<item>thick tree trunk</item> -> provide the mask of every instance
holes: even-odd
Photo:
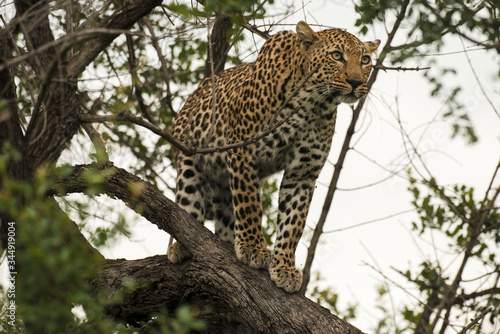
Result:
[[[232,248],[225,244],[215,251],[207,250],[211,254],[210,259],[190,260],[180,265],[171,264],[165,256],[156,256],[134,261],[118,260],[109,260],[107,269],[102,272],[98,285],[112,293],[118,290],[123,290],[122,281],[126,278],[133,278],[139,287],[148,286],[125,292],[124,303],[110,308],[109,313],[117,318],[133,322],[147,319],[162,307],[172,310],[184,303],[201,306],[212,306],[213,312],[206,319],[214,333],[221,333],[220,326],[235,330],[247,328],[256,333],[361,333],[359,330],[338,318],[329,311],[308,299],[297,294],[288,294],[274,285],[266,271],[253,269],[240,263],[232,253]]]
[[[152,185],[120,168],[109,166],[105,172],[108,176],[105,181],[104,192],[111,197],[118,198],[160,228],[172,234],[190,250],[194,258],[180,265],[170,264],[164,255],[134,261],[118,260],[108,260],[108,267],[101,272],[100,279],[94,282],[96,288],[106,289],[110,295],[119,290],[125,293],[124,302],[110,307],[109,312],[113,317],[131,322],[147,319],[162,307],[172,310],[184,302],[201,306],[209,305],[213,307],[215,316],[209,319],[209,323],[216,322],[229,328],[249,328],[250,332],[261,333],[361,333],[359,330],[329,312],[330,311],[299,294],[289,294],[273,285],[266,270],[256,270],[240,263],[236,258],[232,246],[220,240],[208,230],[199,224],[188,214],[167,198]],[[96,166],[77,166],[71,176],[61,181],[69,192],[80,192],[85,190],[86,184],[82,176],[85,171]],[[130,291],[124,289],[122,281],[127,278],[133,278],[137,283],[137,288]],[[234,325],[225,319],[233,319]]]
[[[207,58],[204,71],[205,77],[210,77],[212,73],[212,67],[214,76],[215,75],[224,70],[226,60],[230,47],[227,32],[231,28],[232,22],[230,17],[226,15],[218,13],[216,16],[209,42],[212,44],[208,46],[207,54]]]

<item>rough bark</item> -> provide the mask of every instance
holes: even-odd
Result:
[[[232,24],[231,18],[226,15],[218,13],[215,18],[215,20],[210,37],[211,46],[208,47],[207,58],[205,65],[204,73],[205,77],[210,77],[212,73],[212,67],[214,75],[224,70],[226,60],[230,47],[228,40],[227,32],[231,28]],[[211,62],[213,62],[213,67],[211,63]]]
[[[6,105],[0,107],[6,109],[1,110],[0,119],[0,145],[7,141],[14,149],[20,149],[22,142],[22,134],[18,112],[15,88],[15,83],[11,72],[11,68],[7,67],[0,71],[0,100]],[[12,55],[11,44],[8,37],[11,31],[4,29],[0,29],[0,64],[5,64],[11,59]],[[0,254],[6,247],[8,222],[13,220],[6,212],[0,211]],[[7,169],[11,171],[17,179],[23,179],[24,177],[18,173],[22,170],[18,161],[9,161]],[[0,176],[0,192],[3,188],[3,184],[4,180]]]
[[[299,294],[289,294],[276,287],[265,270],[257,270],[244,265],[237,260],[230,245],[221,241],[207,229],[200,225],[188,214],[158,191],[155,187],[122,169],[108,165],[105,171],[107,175],[103,191],[106,195],[119,199],[160,228],[172,234],[190,250],[194,258],[180,265],[170,264],[164,255],[134,261],[118,260],[108,260],[107,268],[103,270],[98,281],[94,282],[96,288],[103,288],[111,294],[119,290],[125,293],[124,302],[110,307],[109,312],[113,317],[131,322],[146,319],[163,307],[172,309],[184,302],[202,306],[211,304],[217,316],[211,319],[236,330],[249,327],[250,332],[261,333],[362,333],[357,329],[329,312],[330,311]],[[76,166],[72,175],[61,181],[67,192],[78,192],[85,191],[86,186],[83,175],[88,170],[97,166]],[[125,278],[132,278],[137,281],[138,288],[126,292],[122,285]],[[227,319],[234,319],[233,326]]]
[[[327,310],[308,299],[297,294],[290,295],[280,289],[276,288],[265,271],[259,271],[243,265],[232,255],[230,247],[220,247],[221,251],[214,252],[207,249],[213,255],[208,259],[192,259],[180,265],[172,265],[165,256],[156,256],[144,259],[131,261],[121,260],[109,260],[107,269],[102,272],[98,284],[111,292],[124,289],[121,285],[123,278],[133,278],[139,286],[147,283],[147,288],[139,288],[131,292],[127,292],[124,299],[126,303],[112,306],[109,311],[114,317],[133,322],[147,319],[162,307],[172,310],[184,303],[202,306],[212,306],[214,314],[206,319],[217,323],[214,327],[224,324],[229,329],[248,328],[257,333],[360,333],[360,331],[333,315]]]

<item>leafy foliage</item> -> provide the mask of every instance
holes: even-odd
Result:
[[[190,333],[193,331],[203,331],[206,327],[205,323],[197,318],[199,314],[199,311],[194,309],[188,305],[182,305],[177,309],[176,314],[176,318],[171,318],[167,316],[159,317],[157,334],[177,334]]]
[[[427,259],[421,263],[419,271],[408,270],[403,274],[407,279],[420,293],[421,304],[406,306],[400,311],[406,322],[408,332],[427,330],[433,331],[433,317],[441,317],[439,307],[447,309],[446,314],[454,314],[455,318],[467,321],[470,314],[476,314],[488,308],[490,314],[489,321],[492,326],[498,326],[498,314],[499,316],[497,277],[500,235],[500,214],[497,208],[488,209],[490,199],[476,200],[473,187],[455,185],[446,190],[437,186],[435,180],[426,181],[424,187],[418,183],[416,179],[412,178],[409,189],[413,195],[413,204],[419,215],[419,219],[413,223],[413,229],[421,235],[432,235],[433,240],[439,240],[436,252],[451,254],[460,259],[462,268],[457,271],[456,264],[445,265],[439,257]],[[467,282],[462,277],[462,271],[465,266],[478,266],[484,274]],[[471,293],[466,292],[478,280],[483,281],[481,288]],[[453,291],[455,284],[461,285],[459,291]],[[449,324],[445,322],[441,328],[446,328]]]
[[[323,287],[321,273],[317,273],[314,283],[315,284],[310,294],[312,299],[318,303],[328,308],[335,314],[341,318],[347,321],[351,320],[356,318],[357,312],[357,305],[350,303],[344,310],[338,306],[339,297],[338,293],[334,292],[333,287]]]

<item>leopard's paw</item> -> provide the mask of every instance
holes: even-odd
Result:
[[[267,248],[265,244],[251,244],[247,243],[237,240],[235,244],[235,251],[238,259],[242,262],[248,265],[253,268],[259,269],[260,268],[267,268],[270,262],[270,252]]]
[[[184,246],[178,242],[176,242],[169,246],[169,247],[167,251],[167,256],[170,262],[176,264],[180,263],[186,259],[191,258],[192,256],[188,249]]]
[[[277,286],[281,288],[290,293],[295,292],[299,290],[302,284],[302,274],[294,267],[287,266],[283,265],[279,265],[275,266],[271,266],[269,269],[270,276]]]

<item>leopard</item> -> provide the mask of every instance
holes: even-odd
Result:
[[[344,29],[332,28],[316,32],[303,20],[296,24],[295,31],[281,31],[269,37],[261,48],[255,61],[224,70],[215,75],[205,78],[188,98],[173,122],[172,135],[189,148],[209,150],[206,154],[188,154],[178,149],[174,150],[174,163],[177,172],[175,202],[201,224],[207,219],[213,220],[215,233],[220,239],[233,243],[237,259],[253,268],[268,270],[270,277],[278,287],[290,293],[298,291],[302,283],[302,274],[295,266],[295,252],[304,230],[317,179],[327,159],[335,130],[338,104],[351,104],[366,97],[368,90],[367,81],[373,66],[371,58],[381,41],[362,42]],[[263,218],[262,185],[266,178],[279,172],[283,173],[279,188],[275,239],[272,253],[268,248],[261,226]],[[175,241],[167,250],[168,259],[175,264],[191,257],[187,247]]]

